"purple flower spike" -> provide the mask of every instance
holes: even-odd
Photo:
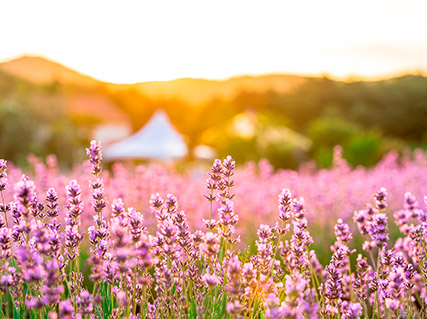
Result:
[[[203,249],[204,253],[211,257],[216,255],[220,252],[219,251],[220,248],[218,235],[215,234],[211,232],[207,232],[204,239]]]
[[[201,277],[202,282],[206,283],[209,287],[218,285],[222,282],[222,278],[217,276],[213,274],[205,273],[207,274],[203,274]]]
[[[306,218],[305,217],[305,212],[304,201],[304,197],[303,199],[301,196],[299,200],[295,199],[293,201],[293,209],[294,207],[295,218],[300,219]]]
[[[369,229],[369,234],[375,243],[376,247],[382,247],[386,246],[389,238],[388,229],[388,219],[386,214],[380,213],[381,214],[376,214],[373,219],[371,225]]]
[[[227,158],[223,160],[223,162],[222,164],[224,169],[223,172],[224,176],[229,177],[230,177],[234,175],[235,163],[231,156],[227,156]]]
[[[221,174],[222,176],[223,169],[221,161],[219,159],[215,159],[213,165],[211,169],[211,172],[208,173],[209,176],[212,181],[217,182],[221,180],[222,179]]]
[[[0,260],[5,260],[9,259],[12,255],[12,249],[11,244],[12,238],[12,234],[10,229],[6,227],[2,227],[1,229],[0,227]]]
[[[81,295],[77,297],[77,303],[79,312],[84,316],[93,313],[94,307],[93,305],[94,299],[93,297],[87,290],[83,289],[80,294]]]
[[[81,194],[80,185],[73,179],[66,188],[67,196],[67,212],[65,232],[65,244],[68,249],[67,254],[70,260],[75,259],[78,254],[79,246],[83,238],[83,234],[79,233],[80,220],[80,216],[83,211],[83,205],[81,199]]]
[[[386,200],[387,194],[387,190],[383,187],[382,186],[378,192],[374,194],[374,196],[376,203],[376,207],[380,210],[385,209],[387,206]]]
[[[228,262],[227,268],[228,280],[228,285],[227,289],[228,291],[234,298],[238,299],[239,296],[241,291],[241,263],[238,258],[238,256],[233,256]]]
[[[165,201],[165,205],[167,210],[169,214],[173,215],[177,210],[178,209],[177,198],[173,195],[168,193]]]
[[[46,200],[48,202],[47,207],[48,208],[47,215],[52,218],[54,218],[58,217],[59,213],[58,202],[57,204],[58,199],[55,189],[51,188],[47,191]]]
[[[92,167],[92,173],[94,176],[98,176],[102,170],[101,166],[102,156],[102,150],[100,141],[98,144],[95,140],[92,140],[89,148],[86,149],[87,154]]]
[[[160,197],[159,193],[154,193],[156,194],[152,194],[150,200],[150,206],[153,211],[160,211],[164,203],[163,199]]]
[[[341,313],[342,311],[342,318],[345,319],[355,319],[360,318],[360,316],[362,313],[362,305],[358,303],[351,303],[345,302],[344,304],[343,302]]]
[[[342,219],[338,219],[337,223],[334,228],[335,232],[335,235],[338,241],[343,243],[344,244],[348,243],[351,240],[352,236],[348,224],[344,223],[343,223]]]
[[[19,202],[23,207],[28,208],[29,208],[32,203],[36,200],[36,190],[34,182],[30,180],[27,176],[23,175],[21,179],[18,183],[15,184],[15,193],[14,198],[15,196],[15,201]]]
[[[283,189],[280,195],[279,196],[279,219],[286,222],[286,221],[290,220],[291,216],[292,204],[292,197],[291,193],[289,189]]]
[[[59,318],[64,319],[72,319],[74,316],[74,309],[72,304],[70,300],[68,299],[65,300],[60,302],[59,305]]]
[[[6,189],[7,183],[7,161],[3,159],[0,159],[0,192],[2,192]]]
[[[111,210],[112,208],[112,216],[115,217],[123,217],[124,215],[124,204],[121,198],[117,198],[119,199],[114,199],[112,205]]]

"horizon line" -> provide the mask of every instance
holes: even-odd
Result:
[[[177,77],[166,79],[162,79],[146,80],[134,82],[116,82],[104,80],[69,66],[55,59],[53,59],[45,55],[36,53],[23,53],[7,58],[0,58],[0,64],[6,63],[24,58],[39,58],[54,63],[79,74],[90,78],[94,80],[105,84],[122,85],[135,85],[143,83],[162,82],[169,82],[186,79],[224,82],[229,80],[247,77],[280,76],[291,76],[307,78],[327,78],[336,81],[351,83],[352,82],[369,82],[382,81],[400,77],[407,75],[416,75],[427,76],[427,70],[411,70],[405,69],[388,72],[376,75],[362,75],[354,73],[349,73],[343,76],[335,75],[327,71],[309,73],[303,72],[290,72],[282,71],[246,73],[241,73],[223,77],[197,77],[189,76]]]

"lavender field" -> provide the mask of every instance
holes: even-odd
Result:
[[[31,167],[24,171],[1,159],[0,164],[0,188],[2,196],[0,223],[0,276],[1,318],[396,318],[418,318],[425,316],[427,299],[427,266],[426,253],[427,231],[427,155],[421,150],[399,158],[394,152],[387,155],[373,168],[352,168],[342,159],[340,149],[336,147],[332,169],[320,169],[307,164],[298,171],[286,170],[274,171],[267,161],[237,167],[231,157],[215,161],[207,173],[199,169],[192,169],[182,173],[160,165],[128,167],[115,163],[111,171],[103,170],[101,145],[93,141],[87,151],[89,160],[66,174],[59,171],[55,157],[47,157],[46,162],[34,157],[30,158]]]

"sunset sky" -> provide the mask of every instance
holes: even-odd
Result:
[[[0,1],[0,61],[8,60],[24,54],[41,55],[101,80],[119,83],[124,83],[192,77],[216,79],[245,74],[288,73],[315,75],[326,74],[337,78],[359,77],[375,78],[409,72],[427,72],[427,1],[362,0],[354,1],[337,0],[289,1],[237,1],[233,0],[217,1],[104,1],[18,1]]]

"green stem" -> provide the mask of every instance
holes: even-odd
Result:
[[[214,313],[214,300],[215,302],[214,290],[212,286],[211,289],[212,298],[211,307],[211,312],[210,316],[212,317]]]
[[[5,206],[5,201],[3,191],[1,191],[1,196],[4,209],[4,212],[6,225],[7,229],[9,227],[8,224],[7,214]]]
[[[94,297],[97,289],[97,282],[95,282],[93,286],[92,296],[93,295]]]
[[[211,194],[210,199],[211,197],[210,203],[209,218],[209,223],[208,228],[210,231],[211,227],[211,220],[212,216],[213,204],[212,200],[213,194],[213,189],[211,189],[210,196]]]
[[[141,311],[142,318],[145,318],[146,316],[146,304],[147,306],[146,297],[146,288],[144,285],[141,298],[140,312]]]
[[[136,271],[134,268],[133,272],[134,276],[134,282],[132,296],[133,307],[132,310],[133,315],[136,315],[136,300],[135,295],[137,282],[136,277]]]
[[[348,257],[349,273],[349,278],[350,282],[349,280],[350,288],[350,301],[356,300],[355,299],[355,298],[352,286],[352,277],[351,264],[351,260],[349,255]]]
[[[368,314],[369,316],[368,311],[367,305],[365,300],[363,303],[364,312],[365,314],[365,318],[368,318]]]
[[[368,251],[368,252],[371,259],[372,265],[373,263],[373,268],[374,268],[376,272],[377,270],[377,265],[375,264],[375,260],[374,258],[371,250]]]
[[[276,244],[275,250],[273,255],[272,258],[271,272],[270,277],[273,276],[274,268],[274,261],[276,258],[276,257],[278,250],[281,237],[280,230],[277,231],[279,231],[278,238]]]
[[[409,318],[412,318],[413,314],[412,313],[412,302],[410,296],[411,298],[410,290],[406,290],[408,291],[405,291],[405,293],[407,301],[409,316]]]
[[[378,294],[378,288],[380,287],[377,287],[375,300],[376,304],[376,309],[378,318],[380,318],[380,308]],[[378,249],[377,260],[377,268],[376,266],[377,272],[377,277],[380,278],[380,272],[379,274],[380,268],[380,252]]]
[[[308,247],[306,247],[307,252],[309,260],[311,275],[312,282],[316,292],[316,300],[319,305],[320,305],[319,295],[319,291],[320,284],[316,274],[315,273],[313,265],[311,259],[311,255]]]
[[[3,310],[3,294],[1,294],[0,299],[0,311],[3,317],[4,315],[5,317]],[[7,311],[7,305],[6,307],[6,313]]]
[[[339,307],[338,300],[338,299],[334,302],[336,303],[336,307],[338,311],[338,318],[341,319],[341,311]]]

